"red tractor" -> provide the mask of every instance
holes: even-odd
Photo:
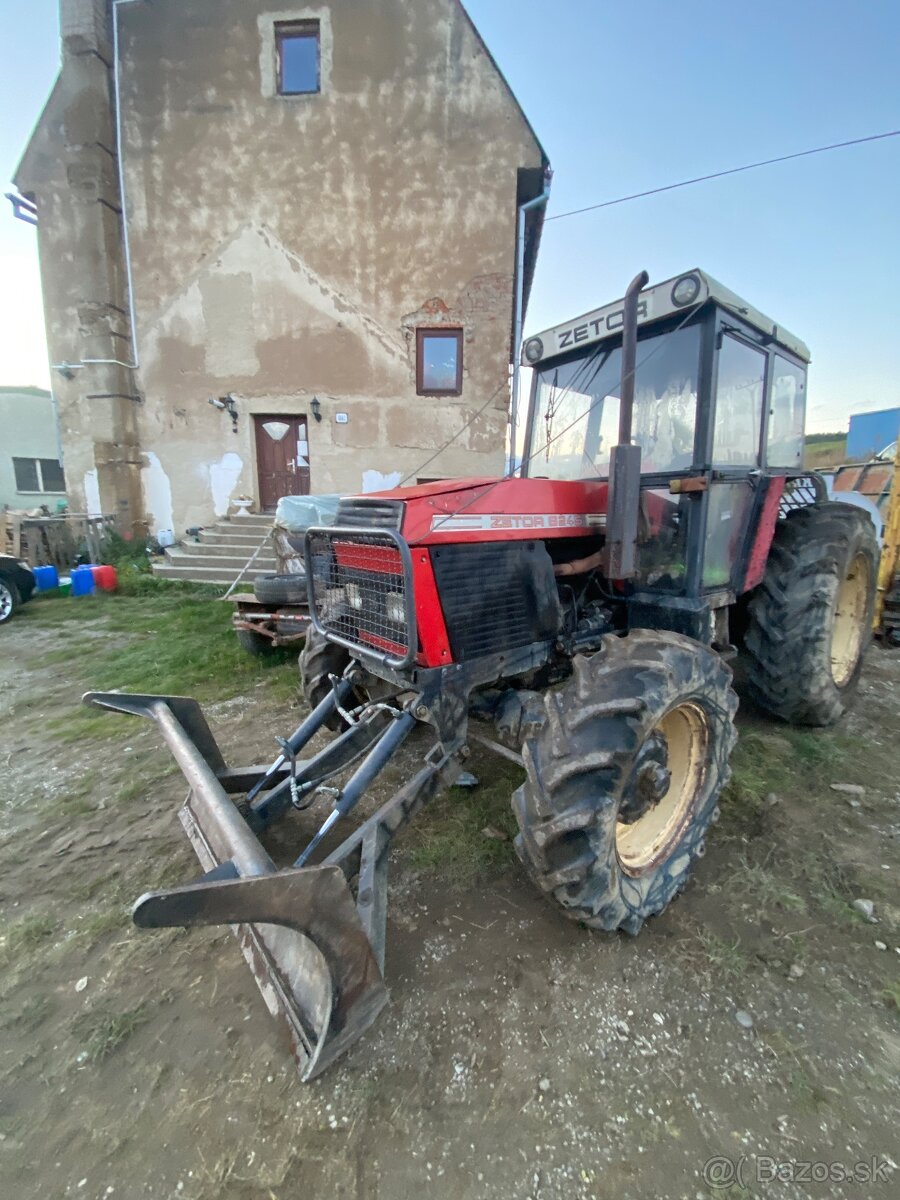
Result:
[[[300,660],[303,685],[312,710],[269,768],[228,769],[194,700],[94,694],[92,704],[155,717],[192,786],[181,817],[207,873],[195,882],[140,898],[133,917],[142,926],[233,923],[268,1004],[287,1024],[304,1078],[316,1074],[369,1025],[387,999],[383,978],[388,848],[393,835],[432,795],[458,778],[474,738],[523,763],[526,779],[511,798],[519,829],[515,848],[529,876],[563,916],[598,930],[636,932],[684,887],[717,813],[735,737],[731,658],[741,653],[749,692],[759,706],[784,721],[823,726],[840,718],[856,688],[872,622],[878,553],[873,525],[862,510],[826,500],[825,487],[802,466],[808,352],[801,342],[698,269],[652,287],[639,275],[623,300],[527,340],[523,350],[533,381],[521,477],[454,480],[342,500],[335,527],[308,530],[306,565],[313,627]],[[431,744],[412,780],[341,842],[334,830],[415,727],[427,726]],[[330,810],[292,867],[277,869],[256,835],[286,812],[324,802]],[[338,735],[310,758],[300,754],[325,724]],[[492,739],[476,732],[482,721],[493,720]]]

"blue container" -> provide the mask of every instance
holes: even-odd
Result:
[[[33,569],[37,590],[41,592],[58,588],[59,584],[59,578],[57,570],[54,566],[40,566]]]
[[[71,594],[75,596],[92,594],[95,590],[95,583],[91,566],[85,565],[71,569]]]
[[[897,438],[900,430],[900,407],[851,415],[846,450],[847,460],[853,462],[866,461],[878,454]]]

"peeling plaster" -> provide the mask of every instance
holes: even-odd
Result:
[[[395,488],[399,485],[403,474],[399,471],[383,474],[375,469],[364,470],[362,477],[362,490],[364,494]]]
[[[157,534],[161,530],[174,530],[172,493],[170,481],[157,455],[149,451],[143,451],[142,455],[147,461],[147,466],[142,469],[142,477],[144,500],[148,523],[152,533]]]
[[[84,473],[83,484],[87,516],[96,517],[102,516],[102,511],[99,488],[98,471],[94,469]]]
[[[243,467],[243,461],[237,453],[231,452],[226,452],[218,463],[210,464],[208,468],[209,482],[213,500],[215,515],[220,517],[227,515],[228,508]]]

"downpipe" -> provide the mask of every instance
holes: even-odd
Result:
[[[550,195],[550,183],[547,177],[542,194],[519,206],[517,212],[516,259],[516,284],[513,341],[513,368],[512,391],[510,409],[510,474],[515,475],[517,469],[515,465],[516,443],[521,382],[521,347],[524,317],[524,295],[525,219],[527,211],[547,205]]]

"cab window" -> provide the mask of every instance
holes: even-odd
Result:
[[[771,467],[798,468],[802,466],[803,455],[806,391],[806,370],[775,354],[773,360],[771,395],[769,409],[767,444],[767,464]]]
[[[766,354],[727,334],[723,336],[719,353],[713,455],[713,463],[718,466],[758,466],[765,381]]]

